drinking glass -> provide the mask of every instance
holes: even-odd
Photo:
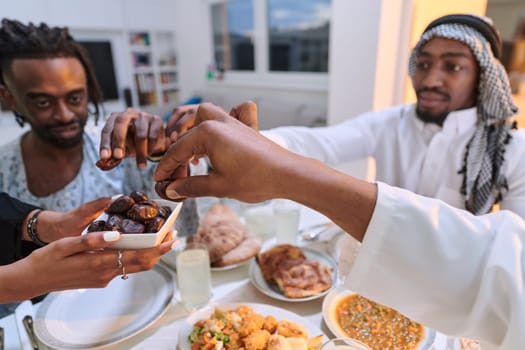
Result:
[[[300,206],[294,201],[282,199],[276,199],[273,203],[273,207],[275,230],[277,244],[290,244],[294,245],[297,244],[300,213]]]
[[[180,301],[186,309],[191,311],[205,306],[209,301],[211,297],[211,275],[209,255],[205,246],[197,243],[188,243],[184,249],[176,256],[176,267],[178,287],[180,296]]]
[[[273,209],[270,201],[258,204],[245,204],[243,212],[243,219],[245,223],[247,229],[255,234],[264,240],[271,238],[274,234]]]
[[[356,340],[348,338],[335,338],[326,342],[321,345],[320,350],[372,350],[368,346]]]

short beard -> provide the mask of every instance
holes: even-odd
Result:
[[[86,119],[81,120],[77,119],[76,121],[81,126],[79,134],[73,138],[65,140],[56,138],[48,131],[50,127],[43,127],[39,126],[31,125],[33,131],[39,138],[43,140],[49,144],[54,146],[60,149],[70,149],[82,144],[83,140],[83,131],[86,123]]]
[[[438,115],[431,114],[427,113],[421,111],[417,105],[416,108],[416,115],[419,119],[425,123],[433,123],[442,126],[449,113],[448,112]]]

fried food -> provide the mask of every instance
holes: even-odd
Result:
[[[308,338],[308,332],[306,328],[299,324],[285,320],[278,321],[271,314],[265,317],[257,313],[251,308],[247,306],[240,306],[233,310],[224,311],[217,308],[209,319],[197,321],[188,337],[192,350],[210,350],[214,349],[235,350],[317,350],[323,336],[322,334],[312,338]]]
[[[276,329],[277,329],[278,321],[274,316],[270,315],[269,315],[265,317],[263,327],[261,328],[268,330],[271,334],[275,333]]]
[[[278,323],[276,331],[276,333],[285,337],[299,337],[306,338],[308,337],[308,333],[307,329],[303,326],[297,323],[288,321],[289,320],[282,320]]]
[[[316,261],[304,260],[288,260],[280,264],[274,275],[275,281],[286,297],[293,298],[302,298],[318,294],[330,288],[332,284],[332,270],[327,266]]]
[[[278,269],[280,264],[285,261],[290,260],[306,260],[306,257],[303,252],[300,248],[293,245],[287,244],[281,244],[283,245],[278,245],[262,253],[257,256],[257,261],[261,270],[263,274],[264,279],[268,282],[274,282],[274,274]]]
[[[307,349],[310,350],[316,350],[320,349],[321,345],[322,345],[323,335],[319,335],[314,337],[309,338],[306,340],[307,344]]]
[[[261,315],[254,312],[244,315],[238,331],[241,337],[245,337],[253,333],[258,330],[262,329],[264,322],[264,317]]]
[[[257,261],[262,272],[264,279],[269,283],[275,283],[287,298],[303,298],[316,295],[328,289],[332,286],[332,269],[324,264],[316,261],[308,260],[301,249],[299,247],[287,244],[278,245],[262,253],[257,256]]]
[[[271,334],[266,330],[260,329],[255,331],[243,338],[246,350],[264,350],[267,348],[267,344]]]

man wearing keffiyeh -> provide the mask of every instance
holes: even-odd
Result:
[[[441,123],[450,111],[437,115],[432,115],[432,108],[424,109],[421,95],[433,93],[439,95],[441,92],[438,86],[429,86],[421,82],[425,75],[432,74],[426,47],[432,39],[441,38],[457,41],[469,48],[478,66],[477,97],[475,104],[477,108],[478,122],[474,134],[466,146],[462,171],[463,181],[461,190],[465,197],[465,207],[474,214],[483,214],[488,212],[494,204],[499,201],[508,189],[507,180],[500,170],[505,158],[505,149],[511,135],[510,131],[515,125],[513,117],[518,111],[512,100],[507,75],[503,66],[495,55],[499,55],[498,38],[497,33],[491,31],[491,24],[487,22],[486,29],[480,21],[488,20],[480,17],[461,15],[451,15],[438,19],[429,25],[413,50],[409,63],[409,72],[418,97],[417,114],[421,119],[430,114],[429,118],[431,122]],[[486,31],[483,35],[477,28],[485,29]]]

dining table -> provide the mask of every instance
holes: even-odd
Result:
[[[261,292],[254,284],[250,276],[250,261],[231,269],[215,270],[211,271],[212,287],[212,294],[209,304],[218,306],[231,303],[252,303],[268,305],[294,313],[302,319],[318,328],[328,338],[335,337],[327,325],[322,313],[323,297],[305,301],[295,302],[277,299]],[[160,350],[171,350],[178,349],[180,330],[194,311],[187,311],[180,302],[176,286],[175,256],[177,252],[177,246],[172,251],[165,255],[157,264],[173,275],[173,296],[165,310],[160,317],[136,334],[108,344],[103,344],[96,349],[139,350],[143,349]],[[35,316],[45,300],[34,305],[29,301],[22,303],[13,314],[0,319],[0,326],[4,329],[5,339],[4,350],[25,350],[33,349],[21,321],[22,315],[27,314]],[[327,226],[326,234],[321,233],[317,239],[306,241],[299,239],[298,245],[323,252],[333,256],[335,261],[339,262],[338,266],[342,268],[342,264],[351,265],[354,254],[358,254],[359,243],[354,242],[355,252],[345,252],[346,261],[342,261],[338,251],[341,247],[341,236],[347,234],[332,224]],[[306,207],[301,207],[299,231],[302,232],[321,223],[329,223],[328,218]],[[461,350],[458,341],[437,331],[431,350]],[[40,342],[39,341],[39,349],[53,349]],[[271,245],[274,238],[269,238],[263,245]],[[340,272],[337,284],[341,284],[344,277]],[[105,300],[97,300],[102,306]],[[352,266],[346,266],[347,271]]]

